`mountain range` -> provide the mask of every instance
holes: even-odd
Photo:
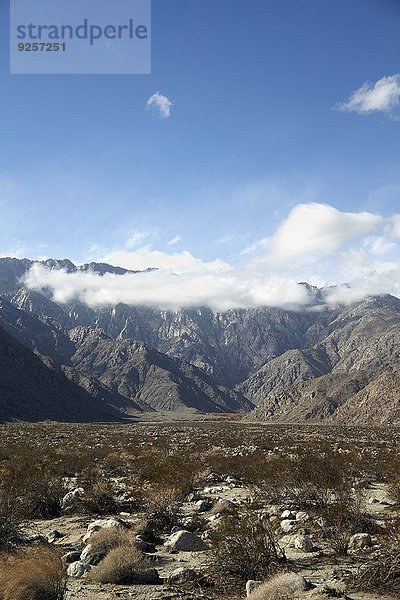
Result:
[[[91,307],[78,301],[63,304],[54,302],[50,290],[31,291],[24,285],[24,276],[37,260],[2,258],[0,264],[0,420],[18,419],[31,420],[47,418],[58,420],[120,420],[138,418],[144,413],[171,415],[186,414],[188,419],[203,413],[244,413],[246,420],[282,422],[306,422],[400,424],[400,300],[390,295],[371,297],[348,306],[325,304],[323,291],[303,283],[310,297],[308,310],[293,311],[270,307],[235,309],[222,312],[203,307],[173,311],[122,304]],[[77,267],[70,260],[52,260],[40,262],[49,269],[64,269],[67,273],[88,272],[102,276],[106,273],[122,276],[130,271],[102,263],[91,263]]]

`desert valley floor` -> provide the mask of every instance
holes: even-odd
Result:
[[[141,599],[201,600],[246,597],[246,581],[272,579],[271,589],[250,593],[254,600],[278,600],[292,598],[374,600],[400,597],[400,476],[400,429],[303,425],[257,424],[219,421],[213,422],[193,422],[114,424],[13,423],[0,426],[0,458],[3,475],[0,514],[4,548],[13,553],[50,545],[59,551],[68,570],[66,599]],[[138,552],[148,574],[132,583],[110,583],[121,565],[105,565],[119,549]],[[6,493],[14,515],[8,540],[4,537],[8,514],[4,497]],[[274,577],[281,572],[297,573],[274,586]]]

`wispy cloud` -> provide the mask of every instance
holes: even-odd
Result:
[[[134,230],[128,239],[126,243],[126,248],[130,249],[135,247],[135,246],[143,244],[143,242],[149,238],[154,232],[152,231],[142,231]]]
[[[163,119],[168,119],[171,114],[171,110],[173,103],[169,98],[161,94],[157,90],[148,100],[146,106],[147,110],[151,110],[156,115]]]
[[[391,293],[400,297],[400,215],[396,214],[389,218],[366,212],[344,212],[323,203],[298,204],[279,225],[273,235],[253,244],[258,253],[243,264],[234,266],[220,260],[206,262],[194,256],[186,250],[174,253],[160,252],[147,246],[131,251],[125,249],[112,251],[103,260],[133,270],[144,270],[149,267],[157,267],[157,271],[119,276],[108,274],[102,276],[92,273],[67,273],[63,271],[50,271],[37,264],[29,271],[25,283],[31,290],[50,289],[56,302],[68,302],[77,299],[92,305],[124,303],[134,305],[144,305],[175,309],[181,307],[206,305],[221,310],[238,307],[269,305],[290,308],[301,308],[310,304],[310,297],[305,287],[297,283],[305,280],[317,285],[335,285],[326,291],[326,303],[347,302],[361,299],[372,294]]]
[[[347,101],[336,105],[335,109],[347,112],[355,112],[362,115],[366,115],[375,112],[380,111],[394,117],[400,104],[400,74],[396,74],[391,76],[386,76],[382,78],[375,83],[368,81],[364,83],[361,87],[352,93]]]
[[[177,235],[168,241],[167,245],[169,246],[174,245],[181,241],[183,239],[182,236],[178,234],[179,235]]]

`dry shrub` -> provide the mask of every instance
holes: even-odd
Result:
[[[268,461],[263,452],[259,450],[253,452],[238,454],[228,453],[221,449],[214,449],[207,453],[204,459],[208,467],[221,479],[227,476],[231,476],[244,482],[254,484],[264,479]]]
[[[15,496],[9,493],[7,486],[3,487],[3,482],[1,482],[0,487],[0,551],[3,550],[9,551],[21,538],[21,518],[15,509],[16,501]]]
[[[20,554],[16,556],[5,558],[0,562],[0,596],[2,600],[62,600],[65,594],[66,584],[66,578],[65,567],[61,557],[54,549],[47,547],[39,547],[26,554]]]
[[[319,510],[327,508],[336,497],[340,497],[350,492],[350,482],[348,470],[343,455],[333,452],[329,449],[325,449],[319,454],[307,450],[298,455],[289,457],[279,456],[272,457],[265,464],[262,479],[255,485],[255,491],[260,500],[276,504],[284,504],[308,510]]]
[[[366,591],[377,591],[391,594],[395,597],[400,597],[400,551],[399,547],[388,547],[390,548],[380,549],[379,554],[374,557],[369,559],[368,562],[360,567],[355,575],[349,577],[348,582],[354,588]]]
[[[120,504],[115,498],[113,486],[109,481],[105,480],[106,481],[96,481],[91,485],[85,488],[85,495],[80,499],[79,506],[83,511],[92,514],[104,515],[105,514],[113,514],[120,511]]]
[[[145,502],[146,524],[146,528],[149,534],[156,537],[163,532],[168,532],[179,523],[180,514],[178,505],[182,500],[184,495],[181,489],[171,486],[159,485],[149,491]]]
[[[250,600],[293,600],[294,596],[293,596],[297,575],[291,572],[284,572],[276,575],[254,588],[250,595]]]
[[[133,471],[139,478],[141,482],[159,485],[163,485],[171,487],[179,488],[183,495],[187,495],[194,487],[198,481],[198,475],[202,469],[202,465],[201,461],[195,453],[189,454],[179,453],[171,454],[167,451],[163,451],[155,449],[144,451],[133,462],[132,467]]]
[[[213,577],[217,584],[222,584],[224,579],[232,584],[237,583],[244,584],[248,579],[262,580],[277,571],[286,560],[284,553],[277,543],[269,521],[264,519],[249,506],[241,512],[237,511],[223,518],[221,523],[215,531],[211,532],[210,539],[210,548],[212,557],[211,572]]]
[[[93,534],[89,541],[91,548],[91,553],[107,553],[111,550],[119,546],[130,546],[135,540],[135,534],[130,530],[126,530],[119,527],[104,527]]]
[[[7,465],[7,469],[3,474],[1,486],[3,491],[15,500],[14,511],[22,518],[40,518],[47,519],[60,516],[62,511],[61,502],[65,492],[62,474],[56,466],[48,464],[36,457],[23,455]]]
[[[94,568],[90,574],[90,579],[98,583],[127,584],[150,584],[159,582],[158,574],[156,570],[151,568],[151,562],[137,549],[127,546],[118,546],[110,551],[102,561]]]
[[[349,549],[350,538],[357,533],[366,533],[373,534],[377,532],[378,528],[375,522],[362,511],[360,498],[349,498],[333,504],[326,509],[323,514],[326,524],[323,528],[324,537],[332,550],[337,554],[342,555],[346,555]]]

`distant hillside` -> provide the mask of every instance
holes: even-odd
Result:
[[[83,376],[71,368],[61,368],[48,359],[39,357],[15,339],[0,327],[0,421],[19,420],[33,421],[50,420],[70,422],[93,421],[121,421],[123,417],[122,408],[132,415],[141,410],[137,405],[119,397],[91,378]]]
[[[397,418],[397,369],[400,365],[400,300],[390,295],[371,297],[348,306],[325,304],[326,290],[302,283],[309,297],[309,309],[301,312],[265,307],[218,311],[203,307],[173,311],[121,304],[92,307],[77,301],[64,304],[54,302],[49,290],[34,291],[24,288],[23,276],[36,261],[3,258],[0,264],[0,325],[29,349],[49,357],[63,369],[67,367],[83,377],[91,377],[125,401],[137,402],[144,410],[168,411],[172,414],[184,411],[215,412],[247,412],[256,404],[261,408],[252,413],[252,418],[274,420],[364,422],[366,413],[375,422],[394,422]],[[78,267],[68,260],[49,260],[40,263],[51,269],[64,269],[68,272],[110,273],[123,277],[128,271],[111,265],[92,263]]]
[[[340,373],[326,375],[309,381],[278,389],[268,395],[245,419],[249,421],[284,422],[304,422],[341,424],[378,425],[400,425],[400,367],[388,367],[375,370],[353,372],[349,374]]]

